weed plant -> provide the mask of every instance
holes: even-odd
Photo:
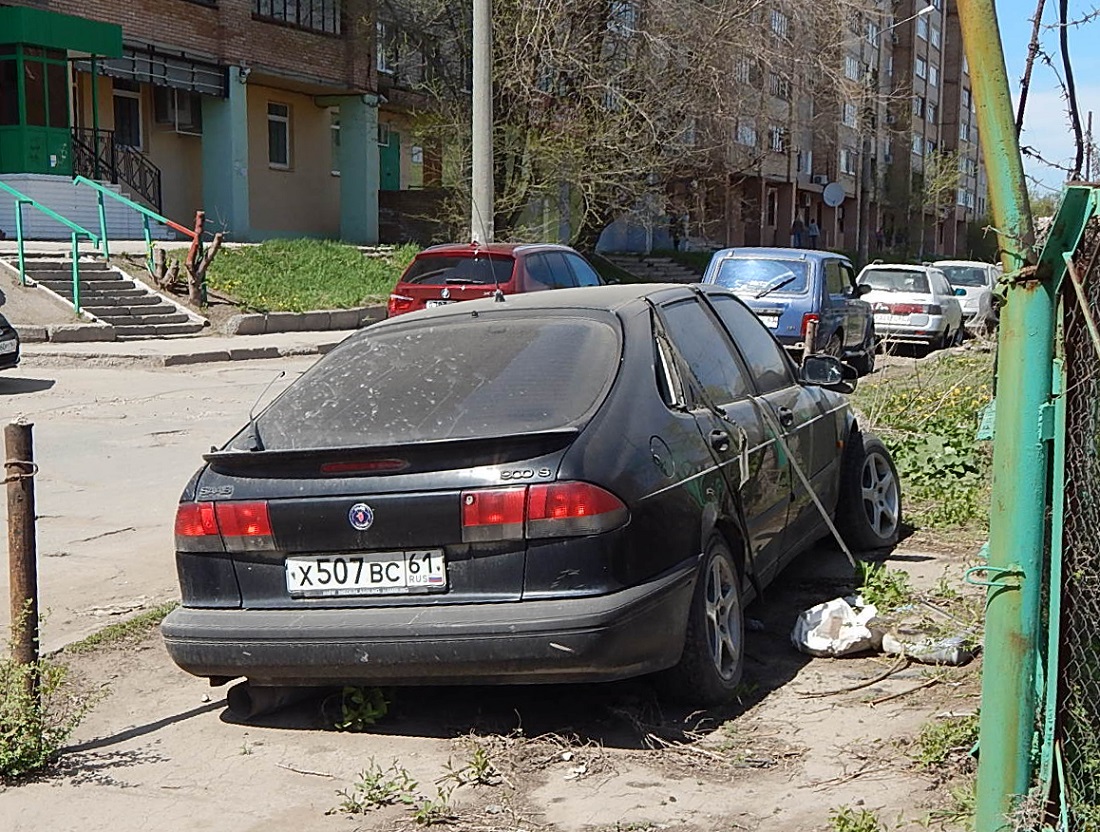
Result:
[[[834,832],[885,832],[886,828],[874,813],[867,809],[855,809],[849,806],[843,806],[830,811],[829,819],[830,823],[830,829]]]
[[[68,738],[84,716],[91,703],[74,692],[65,666],[45,659],[30,665],[19,664],[9,659],[2,659],[0,663],[0,781],[13,781],[43,771],[55,760]]]

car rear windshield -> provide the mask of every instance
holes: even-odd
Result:
[[[927,277],[924,272],[896,269],[868,269],[861,274],[859,282],[870,286],[875,289],[893,292],[903,292],[923,294],[930,294]]]
[[[808,282],[808,265],[805,261],[797,260],[746,258],[726,258],[720,262],[714,282],[739,293],[760,296],[776,294],[801,294],[806,291]]]
[[[425,285],[462,284],[485,284],[506,283],[510,281],[514,265],[514,257],[482,254],[476,256],[470,255],[422,255],[414,260],[400,282]]]
[[[365,446],[518,434],[574,426],[584,423],[602,402],[617,371],[621,350],[619,327],[614,317],[546,316],[502,319],[499,315],[485,314],[368,330],[337,348],[276,399],[258,418],[257,427],[263,448],[273,450]]]
[[[986,269],[980,267],[958,266],[939,266],[953,286],[964,287],[984,287],[988,286]]]

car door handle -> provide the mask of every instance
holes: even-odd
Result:
[[[730,436],[727,431],[716,429],[711,431],[709,437],[712,448],[721,453],[727,452],[731,446]]]
[[[777,408],[777,412],[780,423],[782,427],[787,428],[791,427],[794,422],[794,412],[789,408],[781,406]]]

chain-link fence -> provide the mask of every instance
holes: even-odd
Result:
[[[1059,662],[1058,734],[1064,765],[1062,787],[1070,818],[1069,829],[1075,832],[1100,832],[1100,344],[1096,343],[1090,321],[1100,320],[1100,221],[1092,219],[1073,259],[1087,299],[1088,312],[1083,309],[1069,274],[1063,284],[1063,338],[1066,373],[1065,500],[1062,535],[1061,640]]]

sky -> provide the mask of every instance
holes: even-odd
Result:
[[[1058,18],[1058,0],[1046,0],[1040,37],[1042,47],[1052,58],[1057,74],[1040,59],[1036,60],[1026,106],[1021,145],[1035,148],[1044,158],[1071,167],[1075,153],[1074,137],[1059,84],[1062,68],[1057,29],[1051,28]],[[1088,110],[1094,111],[1094,136],[1100,136],[1100,39],[1100,18],[1069,30],[1069,48],[1083,130]],[[996,0],[997,15],[1014,104],[1018,99],[1037,0]],[[1051,168],[1025,156],[1025,168],[1029,178],[1029,188],[1040,195],[1059,190],[1066,177],[1064,172]],[[1100,0],[1069,0],[1069,19],[1078,19],[1100,7]],[[1100,179],[1100,163],[1093,159],[1093,180]]]

